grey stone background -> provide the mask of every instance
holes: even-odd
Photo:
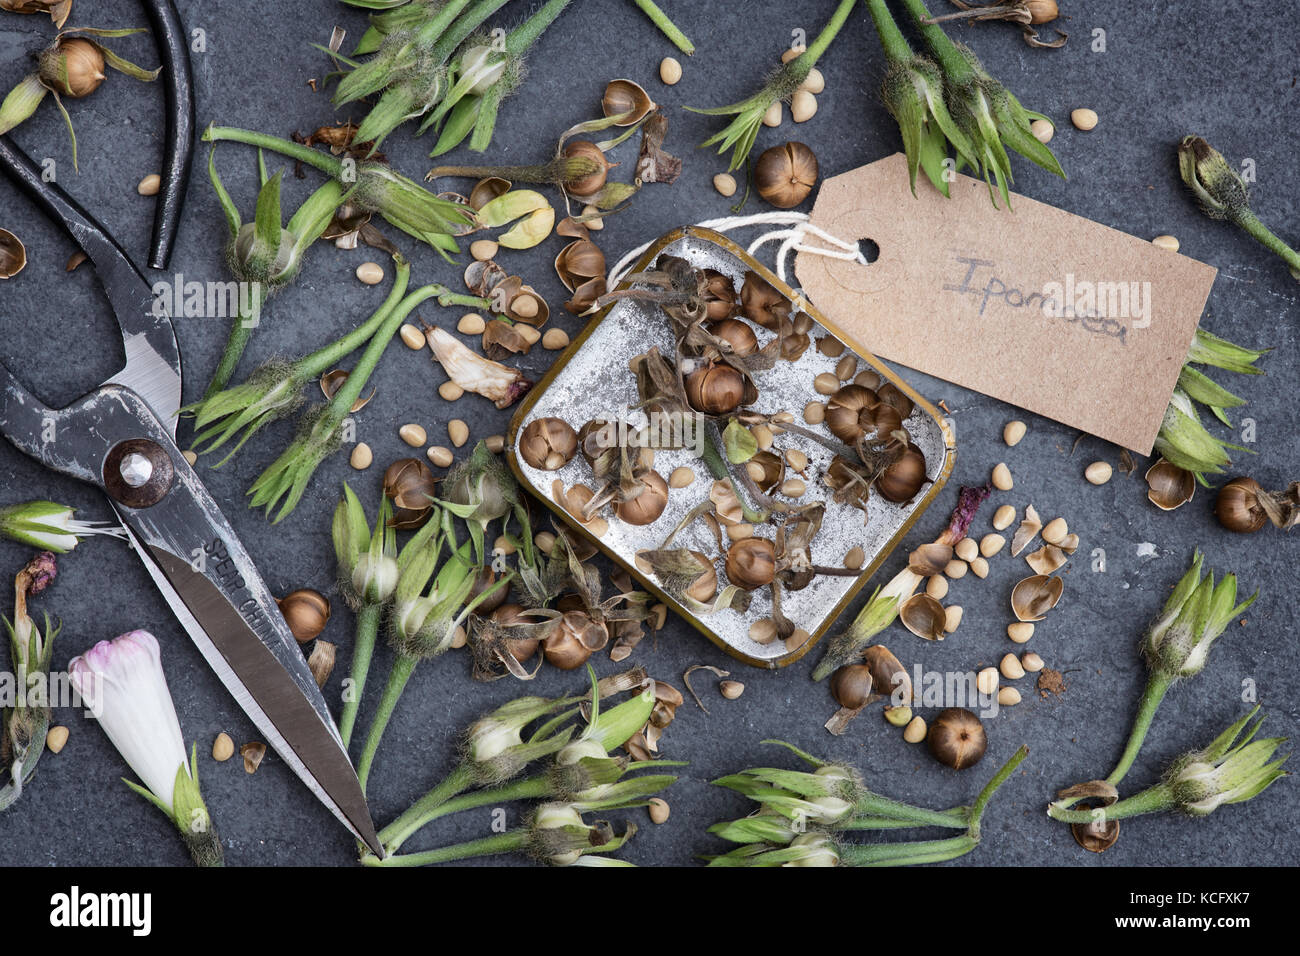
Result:
[[[1206,673],[1170,693],[1125,790],[1150,784],[1173,755],[1203,745],[1243,711],[1242,682],[1253,681],[1276,735],[1298,731],[1294,539],[1269,531],[1246,539],[1219,529],[1206,492],[1172,515],[1149,505],[1139,474],[1094,489],[1080,475],[1090,460],[1118,461],[1118,450],[1053,423],[1028,414],[1029,436],[1013,451],[1001,445],[1001,427],[1017,410],[937,380],[903,371],[920,392],[952,409],[960,447],[951,483],[884,569],[880,582],[903,566],[905,552],[942,529],[960,484],[984,482],[997,460],[1009,461],[1017,486],[985,508],[972,530],[985,533],[995,504],[1033,502],[1045,516],[1064,515],[1083,540],[1060,605],[1029,644],[1068,680],[1061,698],[1027,698],[989,723],[990,753],[978,768],[960,774],[941,767],[870,711],[838,740],[820,726],[835,708],[825,688],[807,679],[817,653],[783,673],[739,666],[678,620],[631,658],[680,688],[682,671],[695,662],[727,667],[748,686],[740,700],[726,703],[702,679],[711,716],[686,703],[666,737],[665,756],[691,762],[667,797],[674,810],[667,826],[650,826],[642,810],[623,814],[644,827],[622,856],[639,864],[684,864],[721,846],[704,832],[709,823],[746,814],[746,802],[706,781],[751,765],[793,763],[759,741],[774,736],[859,767],[876,791],[934,807],[965,803],[1022,741],[1032,753],[991,807],[983,845],[960,864],[1294,864],[1300,791],[1286,780],[1255,801],[1191,822],[1167,814],[1126,823],[1120,843],[1101,858],[1084,852],[1043,811],[1055,788],[1107,772],[1121,748],[1144,676],[1135,643],[1199,545],[1214,569],[1235,571],[1260,600],[1219,642]],[[1248,398],[1259,437],[1239,466],[1273,488],[1298,476],[1294,376],[1297,287],[1279,262],[1234,229],[1202,218],[1179,183],[1173,147],[1185,132],[1202,132],[1233,161],[1256,161],[1255,211],[1285,236],[1297,220],[1295,42],[1287,5],[1259,3],[1170,3],[1063,2],[1070,41],[1062,51],[1030,50],[1006,23],[954,28],[1023,102],[1057,120],[1053,147],[1070,177],[1065,183],[1016,158],[1018,191],[1144,238],[1172,232],[1185,252],[1220,269],[1203,326],[1249,345],[1274,347],[1263,377],[1216,377]],[[727,213],[709,182],[724,162],[696,147],[718,124],[678,108],[730,103],[752,92],[799,27],[813,34],[834,6],[832,1],[664,4],[699,47],[676,88],[658,83],[657,62],[674,51],[628,0],[578,0],[534,50],[528,83],[503,109],[489,159],[508,163],[544,160],[563,128],[594,115],[606,80],[636,77],[670,110],[669,148],[686,159],[678,184],[652,187],[597,237],[609,259],[674,227]],[[353,844],[272,752],[254,777],[207,754],[220,730],[242,743],[257,735],[181,631],[135,559],[118,543],[93,540],[62,561],[60,580],[37,604],[64,621],[54,656],[59,667],[94,642],[140,626],[158,634],[185,737],[199,742],[202,785],[232,864],[349,864]],[[357,475],[342,452],[322,466],[297,512],[276,527],[242,505],[245,489],[292,435],[291,421],[268,429],[207,481],[276,592],[334,586],[329,515],[345,479],[374,507],[383,464],[407,453],[396,426],[418,420],[440,441],[449,417],[469,419],[475,438],[503,431],[509,416],[472,395],[449,407],[435,393],[443,374],[426,357],[394,344],[373,380],[379,391],[357,420],[378,464]],[[330,69],[317,49],[337,22],[359,37],[364,16],[331,0],[180,2],[187,25],[206,31],[207,52],[193,56],[201,126],[213,121],[285,135],[347,117],[307,84]],[[161,816],[119,782],[127,769],[94,722],[62,710],[72,737],[61,755],[46,755],[27,795],[0,819],[0,861],[12,864],[185,864],[185,852]],[[0,355],[51,405],[67,402],[117,369],[121,350],[91,268],[63,273],[72,244],[6,185],[0,185],[0,223],[26,241],[32,263],[18,279],[0,284]],[[50,103],[14,137],[31,155],[56,159],[61,181],[143,260],[153,208],[134,186],[160,163],[162,92],[114,74],[95,96],[70,106],[80,142],[81,175],[73,175],[67,131]],[[463,652],[420,666],[390,727],[371,782],[375,820],[387,822],[452,767],[459,728],[519,692],[572,692],[582,677],[546,669],[532,685],[473,683]],[[876,98],[883,60],[864,6],[858,8],[821,64],[828,85],[810,124],[762,131],[757,149],[795,137],[813,146],[828,177],[898,150],[898,131]],[[351,276],[369,252],[314,248],[298,281],[268,306],[240,372],[273,355],[298,356],[354,326],[385,294]],[[897,626],[882,637],[906,664],[941,670],[981,668],[1013,649],[1004,634],[1008,593],[1020,573],[1003,554],[988,579],[956,581],[950,598],[966,607],[963,627],[943,644],[923,644]],[[173,270],[198,279],[223,279],[224,224],[205,174],[201,147]],[[109,515],[97,495],[0,445],[0,501],[48,497],[76,505],[86,519]],[[12,87],[53,32],[44,18],[0,15],[0,86]],[[188,401],[201,394],[228,330],[219,320],[178,319]],[[554,325],[577,332],[550,264],[562,242],[554,237],[535,250],[502,258],[550,298]],[[256,189],[254,150],[227,144],[217,154],[228,188],[250,218]],[[71,23],[107,27],[143,24],[135,3],[77,1]],[[439,845],[488,833],[487,810],[441,822],[407,846]],[[432,143],[403,129],[384,146],[399,169],[419,177]],[[460,270],[395,234],[414,262],[413,281],[458,283]],[[335,700],[350,657],[352,617],[339,603],[324,637],[340,645],[339,665],[326,693]],[[1069,126],[1068,111],[1085,105],[1100,113],[1099,127],[1085,135]],[[153,65],[147,36],[114,42],[123,55]],[[286,213],[320,181],[286,179]],[[1,543],[0,570],[17,571],[25,550]],[[554,356],[537,348],[520,364],[536,378]],[[459,312],[424,308],[422,318],[453,326]],[[1108,570],[1093,574],[1086,555],[1104,547]],[[380,685],[391,656],[381,648],[371,680]],[[516,0],[499,22],[516,23],[529,4]],[[1091,51],[1093,31],[1105,30],[1106,52]],[[632,142],[620,151],[625,176],[636,153]]]

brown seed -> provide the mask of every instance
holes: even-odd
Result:
[[[865,562],[865,551],[859,546],[853,546],[847,553],[844,559],[844,566],[849,569],[854,570],[859,570]]]
[[[413,325],[406,323],[401,326],[400,332],[400,336],[403,342],[408,348],[418,351],[424,349],[427,343],[424,334],[417,328]]]
[[[986,696],[990,696],[997,692],[999,681],[999,673],[997,669],[993,667],[987,667],[978,672],[976,679],[976,684],[979,694]]]
[[[373,453],[369,446],[363,442],[359,442],[354,447],[349,459],[350,465],[357,470],[363,470],[369,467],[373,461]]]
[[[49,728],[46,737],[46,747],[53,753],[57,754],[63,749],[69,738],[69,729],[65,726],[57,725]]]
[[[771,644],[777,638],[777,630],[775,622],[769,618],[765,618],[753,622],[748,629],[748,636],[755,642],[761,645]]]
[[[477,313],[466,313],[458,322],[457,331],[466,335],[477,335],[482,334],[486,327],[485,319]]]
[[[734,700],[740,697],[744,693],[745,686],[742,682],[731,680],[724,680],[719,685],[719,691],[724,698],[730,700]]]
[[[513,327],[520,337],[530,346],[537,343],[541,337],[542,333],[536,327],[522,323],[518,323]]]
[[[549,555],[556,541],[556,535],[550,532],[543,531],[538,533],[534,537],[534,542],[538,549],[544,554]]]
[[[1072,111],[1070,115],[1071,121],[1080,131],[1089,131],[1093,129],[1097,126],[1099,119],[1098,114],[1093,110],[1089,108],[1080,108]]]
[[[784,640],[784,645],[787,652],[792,653],[806,645],[811,639],[810,633],[801,628],[796,628],[791,635]]]
[[[799,479],[789,479],[780,486],[780,493],[785,496],[795,498],[803,496],[807,491],[805,482]]]
[[[825,87],[825,82],[823,74],[818,69],[814,67],[810,71],[800,88],[814,94],[818,94],[822,93]]]
[[[754,437],[757,443],[759,449],[765,451],[770,449],[773,443],[774,437],[772,429],[765,425],[760,424],[755,426],[751,429],[751,433]]]
[[[506,535],[501,535],[496,538],[493,544],[493,554],[511,555],[516,552],[516,548],[513,542]]]
[[[803,452],[797,449],[790,448],[784,452],[784,456],[789,467],[798,472],[803,472],[808,464],[808,458]]]
[[[448,380],[440,385],[438,389],[439,395],[446,401],[456,401],[464,395],[464,389],[454,381]]]
[[[355,273],[358,280],[367,285],[375,285],[382,281],[384,277],[384,270],[378,263],[372,262],[364,262],[357,267]]]
[[[694,472],[690,467],[681,466],[676,468],[670,473],[669,483],[670,488],[676,489],[686,487],[693,483],[696,477]]]
[[[1054,127],[1052,123],[1045,119],[1036,119],[1031,122],[1030,127],[1031,134],[1043,144],[1047,144],[1052,138],[1054,134]]]
[[[882,712],[887,722],[896,727],[905,727],[912,719],[912,709],[908,706],[886,706]]]
[[[212,755],[213,759],[219,762],[224,762],[234,755],[234,744],[232,738],[224,732],[220,732],[215,738],[212,749]]]
[[[567,347],[570,343],[570,339],[568,335],[564,330],[557,328],[553,328],[546,331],[542,337],[541,342],[544,349],[555,351],[561,350]]]
[[[806,49],[805,45],[799,44],[786,49],[781,56],[781,60],[782,64],[786,64],[803,53]]]
[[[770,105],[763,115],[762,120],[763,125],[771,128],[775,128],[780,126],[783,120],[783,106],[782,102],[778,100]]]
[[[193,450],[187,449],[182,452],[182,456],[191,467],[196,465],[198,457],[196,453]]]
[[[1064,540],[1068,533],[1068,526],[1065,519],[1058,517],[1048,522],[1043,528],[1040,533],[1041,537],[1047,544],[1058,545]]]
[[[668,803],[660,797],[654,797],[649,800],[647,807],[648,814],[652,822],[658,825],[666,822],[670,815],[670,808]]]
[[[1038,672],[1042,670],[1045,665],[1041,656],[1033,652],[1027,652],[1020,657],[1020,662],[1024,670],[1028,672]]]
[[[468,638],[467,633],[464,627],[458,625],[453,633],[452,639],[449,646],[453,649],[459,649],[465,647],[468,642]]]
[[[944,608],[944,632],[949,634],[954,633],[959,626],[963,616],[963,608],[959,605],[951,605]]]
[[[412,447],[421,447],[427,442],[427,435],[426,431],[422,426],[413,423],[409,423],[399,427],[399,437],[407,444]]]
[[[965,562],[958,559],[953,559],[945,565],[943,573],[949,578],[954,580],[959,579],[965,576],[969,569],[969,565]]]
[[[803,415],[806,423],[814,425],[820,424],[825,420],[826,406],[823,404],[815,402],[810,402],[805,407]]]
[[[499,249],[498,243],[492,240],[482,239],[471,243],[469,251],[474,260],[485,261],[493,259]]]
[[[148,174],[137,184],[137,193],[142,196],[156,196],[160,190],[161,180],[159,174]]]
[[[811,119],[817,112],[817,103],[816,96],[810,91],[799,89],[791,96],[791,117],[795,123],[804,123]]]
[[[445,468],[450,466],[454,459],[453,453],[447,448],[443,446],[433,446],[428,449],[426,454],[431,463],[439,467]]]
[[[831,395],[839,390],[840,384],[838,379],[834,373],[821,373],[814,378],[814,389],[820,394],[827,395]]]
[[[454,446],[458,448],[463,446],[468,441],[469,435],[469,429],[467,424],[463,420],[457,419],[449,420],[447,428],[448,436]]]
[[[1177,252],[1180,247],[1179,239],[1171,235],[1159,235],[1152,239],[1152,244],[1160,248],[1173,252]]]
[[[999,705],[1005,707],[1014,706],[1020,703],[1022,699],[1020,692],[1015,687],[1003,687],[998,691],[997,698]]]
[[[989,573],[989,565],[987,560],[981,556],[975,556],[969,563],[970,572],[978,578],[983,579],[987,577]]]

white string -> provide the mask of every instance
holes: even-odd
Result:
[[[747,252],[751,255],[768,243],[782,240],[776,256],[776,274],[783,283],[787,280],[786,261],[792,252],[805,252],[866,265],[867,261],[859,249],[857,243],[843,240],[812,224],[806,214],[798,213],[772,212],[736,217],[727,217],[699,222],[697,226],[721,232],[758,225],[785,225],[793,228],[769,231],[759,236],[748,246]],[[612,288],[653,243],[653,239],[626,253],[609,271],[606,284]],[[810,235],[831,246],[808,245],[803,241]]]

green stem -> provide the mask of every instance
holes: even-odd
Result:
[[[982,816],[993,795],[1010,776],[1019,765],[1028,755],[1029,751],[1027,745],[1022,745],[988,782],[978,796],[970,811],[969,833],[977,842],[980,838],[980,827]]]
[[[889,866],[904,866],[940,862],[958,857],[970,852],[978,845],[978,839],[968,834],[942,840],[924,841],[912,841],[894,844],[848,845],[839,847],[841,865],[860,867]]]
[[[734,480],[716,439],[716,428],[710,424],[705,426],[705,440],[703,444],[701,457],[714,480],[724,480],[729,483],[740,504],[746,521],[753,524],[763,524],[767,519],[767,513],[752,506],[744,492]]]
[[[870,793],[858,800],[854,809],[854,817],[843,829],[878,829],[893,826],[933,826],[965,829],[968,824],[965,808],[955,808],[945,811],[936,811],[911,805]]]
[[[1125,749],[1119,761],[1106,779],[1107,783],[1117,787],[1131,767],[1142,746],[1156,712],[1171,684],[1169,679],[1153,673],[1149,679],[1139,704],[1138,711]]]
[[[300,359],[295,365],[295,373],[303,382],[315,378],[335,367],[338,361],[355,350],[372,337],[406,293],[410,272],[410,263],[400,256],[396,260],[396,274],[393,286],[388,296],[370,318],[351,332],[332,343]]]
[[[485,806],[494,806],[507,802],[528,799],[544,799],[554,795],[554,789],[548,774],[544,773],[496,787],[476,791],[455,797],[430,810],[424,817],[421,825],[451,814]]]
[[[530,18],[509,33],[505,43],[507,52],[516,57],[521,55],[531,47],[567,7],[572,0],[550,0]]]
[[[383,610],[381,605],[365,605],[357,613],[356,630],[350,679],[350,697],[345,701],[339,723],[340,736],[345,747],[349,744],[372,658],[380,618]]]
[[[689,56],[694,54],[695,48],[692,42],[686,36],[672,21],[665,12],[661,9],[651,0],[635,0],[637,7],[646,14],[649,18],[681,52]]]
[[[931,53],[938,62],[948,83],[958,86],[966,85],[974,76],[970,64],[939,25],[927,23],[930,15],[922,0],[902,0],[925,41]]]
[[[368,776],[384,732],[404,689],[420,659],[399,653],[394,661],[377,710],[374,716],[358,766],[358,777],[363,793],[366,791]]]
[[[504,5],[509,0],[479,0],[452,24],[448,29],[440,31],[431,51],[431,62],[441,66],[478,27]]]
[[[238,142],[267,149],[311,166],[339,180],[342,174],[342,164],[340,160],[312,148],[277,137],[253,131],[230,127],[208,126],[203,135],[203,141],[208,142]]]
[[[1233,217],[1233,221],[1261,244],[1280,257],[1295,271],[1300,271],[1300,255],[1263,224],[1249,208],[1238,211]]]
[[[242,302],[237,316],[231,327],[225,347],[214,375],[204,395],[205,399],[211,397],[225,388],[234,372],[254,329],[259,323],[265,297],[262,282],[255,281],[250,284],[250,300],[246,311]]]
[[[812,43],[798,59],[805,62],[808,71],[812,68],[820,57],[824,54],[846,21],[857,0],[841,0],[833,15]]]
[[[884,0],[865,0],[872,18],[887,59],[891,62],[908,60],[913,56],[913,52],[887,7]]]
[[[529,830],[519,829],[438,849],[403,855],[390,855],[381,860],[369,854],[361,859],[365,865],[376,867],[417,867],[524,850],[528,846]]]
[[[1067,809],[1059,803],[1050,804],[1048,810],[1049,816],[1061,822],[1086,824],[1113,821],[1148,813],[1170,809],[1176,804],[1167,787],[1161,784],[1105,807],[1081,810],[1073,810]]]
[[[380,831],[379,838],[387,852],[393,853],[413,834],[438,815],[434,811],[473,785],[475,780],[472,768],[462,763],[440,783],[418,800],[395,820]]]

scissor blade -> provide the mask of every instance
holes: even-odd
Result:
[[[332,723],[324,723],[302,689],[221,592],[202,573],[196,573],[190,563],[158,547],[133,542],[181,622],[224,684],[269,742],[316,795],[373,853],[383,853],[356,775]]]

